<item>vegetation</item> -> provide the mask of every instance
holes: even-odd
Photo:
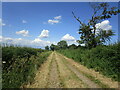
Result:
[[[34,78],[36,71],[40,66],[46,59],[47,57],[50,53],[51,52],[43,52],[45,51],[41,49],[37,49],[26,47],[20,47],[10,46],[6,46],[2,48],[2,52],[3,52],[2,56],[3,60],[3,66],[2,64],[3,69],[2,78],[2,84],[3,88],[18,88],[22,85],[26,83],[31,82],[35,79]]]
[[[76,61],[79,62],[84,65],[88,67],[89,68],[93,68],[95,70],[100,72],[109,77],[113,78],[115,80],[120,81],[120,78],[117,77],[120,75],[119,68],[120,62],[119,58],[120,60],[120,43],[116,44],[107,46],[98,46],[95,48],[90,49],[82,48],[74,49],[58,50],[58,52],[59,52],[70,58],[71,58]]]
[[[96,27],[96,24],[100,23],[104,20],[111,18],[113,15],[117,15],[120,11],[117,7],[111,7],[107,4],[109,3],[94,3],[96,4],[91,4],[91,6],[93,10],[93,14],[91,18],[88,22],[89,23],[83,23],[80,19],[75,16],[74,12],[72,12],[72,13],[74,17],[80,24],[79,32],[80,36],[80,40],[78,40],[76,41],[80,44],[85,44],[85,47],[78,46],[72,45],[68,46],[70,47],[64,48],[67,50],[58,50],[58,52],[59,52],[70,58],[71,58],[76,61],[81,63],[89,68],[91,68],[95,69],[95,70],[100,72],[109,77],[113,78],[115,80],[120,81],[120,78],[117,77],[120,75],[119,69],[120,61],[120,43],[119,43],[112,45],[104,45],[105,42],[110,41],[111,36],[115,34],[114,33],[112,30],[105,30],[99,27]],[[100,31],[99,32],[99,33],[96,32]]]
[[[89,19],[88,23],[83,23],[79,18],[79,17],[77,18],[72,11],[72,15],[73,14],[75,19],[80,23],[79,33],[80,35],[80,39],[82,40],[78,40],[78,43],[83,44],[84,44],[88,47],[90,48],[95,47],[98,45],[102,45],[108,40],[110,40],[110,37],[115,34],[114,33],[112,30],[106,30],[99,27],[96,27],[96,24],[100,23],[104,20],[111,18],[114,15],[118,15],[116,14],[120,13],[120,12],[119,8],[118,10],[117,7],[110,7],[108,3],[93,3],[95,4],[91,4],[91,6],[93,10],[93,14],[91,18],[92,19]],[[100,31],[99,32],[99,33],[96,32]]]
[[[58,41],[57,45],[51,44],[50,49],[50,50],[54,51],[55,50],[64,49],[68,48],[68,45],[66,41],[63,40],[59,42]]]
[[[57,46],[61,49],[66,49],[67,47],[68,46],[66,41],[63,40],[59,42],[58,41]]]
[[[47,46],[46,45],[45,50],[49,50],[49,46]]]
[[[115,7],[109,7],[108,3],[96,3],[95,5],[91,4],[91,6],[93,9],[93,14],[91,18],[88,22],[89,23],[83,23],[79,18],[78,19],[72,11],[72,13],[74,17],[80,24],[79,32],[80,36],[80,40],[78,40],[76,41],[80,44],[85,44],[85,47],[79,46],[81,45],[77,46],[74,44],[68,46],[67,42],[63,40],[57,43],[57,45],[51,44],[50,48],[49,46],[45,46],[45,50],[32,48],[28,47],[24,47],[9,45],[2,46],[2,59],[3,63],[2,67],[3,69],[2,78],[2,82],[3,88],[18,88],[25,84],[34,80],[35,72],[46,59],[50,53],[49,49],[50,50],[54,51],[55,50],[76,61],[79,62],[89,68],[92,68],[97,71],[102,73],[107,76],[117,81],[120,81],[120,78],[117,77],[120,75],[119,69],[120,69],[119,64],[120,66],[120,43],[119,43],[112,45],[104,45],[105,42],[109,40],[112,35],[114,35],[114,32],[111,30],[107,30],[107,31],[100,28],[96,28],[96,24],[101,22],[112,17],[112,15],[118,15],[116,14],[120,13],[120,10]],[[98,31],[99,31],[99,33],[95,33]]]

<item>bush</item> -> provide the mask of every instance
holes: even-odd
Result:
[[[61,50],[57,51],[59,52],[70,58],[74,59],[75,61],[79,62],[84,65],[88,67],[88,68],[92,68],[95,69],[95,70],[100,72],[107,76],[112,78],[113,79],[117,81],[120,81],[120,79],[118,77],[120,74],[119,69],[120,71],[120,66],[119,68],[120,62],[120,43],[116,44],[107,46],[97,46],[96,48],[88,49],[81,48],[77,49],[73,49]]]
[[[18,88],[25,83],[31,82],[35,79],[34,78],[36,71],[40,66],[46,59],[50,53],[51,52],[41,52],[41,53],[39,52],[40,50],[32,48],[24,47],[15,47],[12,46],[8,47],[4,47],[2,48],[3,52],[2,57],[3,55],[3,61],[5,61],[7,62],[2,65],[3,69],[2,78],[2,84],[3,88]]]

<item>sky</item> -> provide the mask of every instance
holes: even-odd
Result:
[[[47,45],[56,44],[61,40],[65,40],[67,41],[69,45],[74,43],[74,44],[78,45],[76,41],[80,39],[80,35],[77,33],[80,25],[78,21],[76,21],[72,14],[72,10],[74,12],[77,17],[79,17],[82,22],[87,23],[90,18],[91,20],[91,17],[93,13],[93,11],[90,6],[88,2],[3,2],[2,5],[2,17],[0,17],[0,27],[2,27],[2,36],[0,36],[0,40],[2,37],[2,41],[6,43],[12,43],[18,45],[22,45],[40,48],[44,48]],[[99,26],[104,29],[112,29],[115,33],[116,35],[112,37],[111,42],[112,43],[116,42],[118,38],[118,16],[114,16],[108,20],[102,21],[102,22],[97,24],[97,26]],[[108,4],[110,4],[110,6],[118,6],[118,3],[113,2]]]

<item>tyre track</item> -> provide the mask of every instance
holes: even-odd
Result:
[[[93,77],[95,78],[93,79],[99,80],[101,83],[103,87],[103,85],[107,87],[105,88],[118,88],[118,82],[116,81],[111,80],[111,78],[106,77],[98,72],[96,72],[92,69],[88,69],[88,68],[82,65],[77,62],[75,62],[75,61],[71,59],[66,57],[67,56],[62,56],[64,55],[57,53],[61,56],[59,57],[64,57],[64,60],[65,58],[68,63],[68,65],[71,65],[77,69],[82,73],[84,74],[84,73]]]
[[[59,76],[58,68],[57,65],[55,55],[54,54],[55,54],[54,52],[52,59],[50,66],[49,77],[47,85],[47,88],[61,88],[62,87],[61,82]]]
[[[61,57],[59,57],[59,55],[55,53],[56,60],[58,65],[61,79],[64,86],[64,88],[86,88],[87,86],[79,79],[78,78],[73,72],[72,73],[70,69],[68,69],[68,68],[63,62]]]
[[[47,59],[44,64],[41,65],[43,66],[41,66],[36,74],[35,80],[31,85],[29,82],[27,86],[26,84],[26,88],[46,88],[47,83],[48,79],[49,70],[49,66],[51,62],[53,55],[53,53],[51,53],[49,57]]]
[[[83,70],[85,73],[87,71],[91,72],[91,70],[87,69],[76,62],[75,62],[64,56],[56,52],[52,52],[50,56],[47,58],[49,59],[44,62],[36,74],[35,81],[31,84],[26,85],[26,88],[100,88],[100,86],[96,83],[89,78],[91,77],[87,77],[83,72],[82,74]],[[91,75],[89,72],[88,75]],[[93,75],[95,73],[94,71]],[[107,80],[106,78],[105,80]],[[113,87],[112,85],[111,87]]]

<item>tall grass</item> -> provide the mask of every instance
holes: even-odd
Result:
[[[59,52],[70,58],[71,58],[76,61],[79,62],[84,65],[88,67],[88,68],[92,68],[97,71],[100,72],[105,75],[113,79],[113,80],[120,81],[119,74],[120,76],[120,71],[119,73],[120,67],[119,68],[120,63],[120,43],[116,44],[107,46],[98,46],[95,48],[89,49],[91,50],[83,48],[73,49],[60,50],[57,52]]]
[[[34,79],[35,73],[36,71],[40,66],[46,59],[50,53],[51,52],[44,52],[44,50],[31,48],[27,47],[18,47],[10,46],[6,46],[2,48],[2,58],[3,62],[2,67],[3,67],[2,78],[2,84],[3,88],[18,88],[24,84],[30,82],[32,82]]]

